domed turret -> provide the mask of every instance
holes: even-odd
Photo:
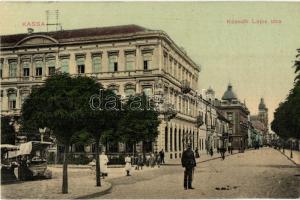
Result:
[[[258,108],[260,109],[258,110],[266,110],[267,109],[265,103],[264,104],[264,100],[262,97]]]
[[[227,89],[223,95],[222,98],[222,100],[226,100],[230,101],[233,100],[237,100],[237,96],[236,95],[233,91],[232,89],[232,85],[230,84],[229,84]]]

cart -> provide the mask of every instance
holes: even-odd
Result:
[[[1,184],[5,183],[9,183],[17,181],[17,178],[15,174],[14,173],[14,167],[15,169],[18,165],[15,159],[11,158],[10,159],[9,153],[12,152],[16,151],[20,148],[19,147],[14,145],[8,144],[2,144],[0,145],[1,149]]]
[[[19,163],[20,167],[19,174],[19,179],[22,180],[29,180],[46,178],[47,179],[52,178],[52,172],[48,169],[47,168],[47,159],[48,147],[52,144],[51,142],[31,141],[30,142],[24,143],[20,145],[20,148],[17,154],[20,159]]]

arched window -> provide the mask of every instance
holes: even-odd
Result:
[[[126,86],[125,84],[124,92],[126,97],[128,97],[135,94],[136,92],[136,90],[135,85],[131,84],[127,84]]]
[[[177,130],[175,127],[174,134],[174,150],[177,151]]]
[[[197,143],[197,148],[199,148],[199,132],[197,130],[197,141],[196,139]]]
[[[165,130],[165,151],[168,152],[168,128],[166,125]]]
[[[195,149],[195,135],[193,130],[192,137],[193,137],[192,140],[192,148]]]
[[[108,89],[111,90],[116,94],[120,93],[119,92],[119,87],[116,85],[110,85],[109,84]]]
[[[7,91],[8,95],[7,93],[8,99],[8,107],[10,110],[15,109],[16,109],[16,102],[17,94],[16,90],[12,89],[10,89]]]
[[[99,73],[101,70],[101,58],[102,58],[100,53],[96,53],[98,54],[93,54],[92,57],[92,72],[95,73]]]
[[[173,149],[173,142],[172,139],[173,141],[173,136],[172,127],[170,129],[170,150],[172,153]]]

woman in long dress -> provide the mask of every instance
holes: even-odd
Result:
[[[100,164],[100,171],[103,178],[108,175],[108,171],[107,164],[109,160],[108,159],[107,155],[105,155],[105,152],[101,152],[103,153],[99,156]]]
[[[130,172],[132,167],[131,162],[131,158],[128,154],[125,158],[125,170],[127,174],[127,176],[130,176]]]

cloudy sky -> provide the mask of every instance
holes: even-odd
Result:
[[[180,2],[157,2],[153,3],[147,2],[134,2],[102,3],[98,2],[88,3],[53,3],[2,3],[0,10],[0,35],[26,32],[28,23],[38,22],[42,25],[34,27],[35,31],[45,31],[46,16],[45,11],[58,9],[60,13],[60,21],[64,29],[70,29],[129,24],[136,24],[151,29],[161,29],[168,33],[173,40],[180,46],[184,47],[187,52],[194,61],[203,67],[199,78],[199,90],[211,86],[216,92],[216,96],[221,98],[229,82],[231,82],[234,90],[241,101],[245,101],[252,114],[258,113],[259,98],[264,97],[266,104],[269,109],[269,120],[273,120],[273,113],[279,103],[284,100],[292,86],[294,77],[292,65],[296,54],[296,49],[300,47],[300,2],[288,3],[271,2],[267,3],[257,2],[246,2],[242,3],[234,2],[229,3],[223,2],[190,2],[186,3]],[[241,21],[245,23],[233,23],[234,21]]]

